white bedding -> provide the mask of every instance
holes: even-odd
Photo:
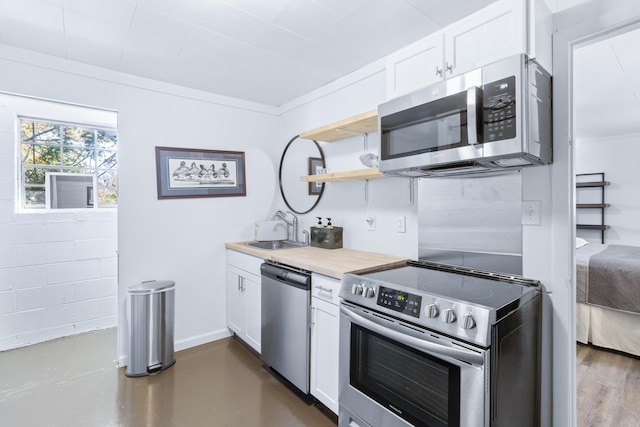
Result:
[[[633,313],[580,303],[576,304],[576,335],[578,341],[585,344],[590,343],[597,346],[616,350],[639,356],[640,356],[640,315]]]

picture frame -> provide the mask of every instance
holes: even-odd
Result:
[[[246,196],[245,161],[245,153],[238,151],[229,151],[183,148],[156,147],[156,166],[158,199],[170,199],[208,197],[223,197]]]
[[[321,171],[324,167],[323,163],[322,158],[310,157],[308,159],[308,175],[316,175],[321,173]],[[317,195],[321,193],[322,187],[325,183],[317,182],[309,182],[308,187],[308,195]]]

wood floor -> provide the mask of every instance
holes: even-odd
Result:
[[[622,427],[635,427],[640,426],[640,359],[620,353],[609,351],[578,343],[576,361],[577,377],[577,427],[609,426]]]

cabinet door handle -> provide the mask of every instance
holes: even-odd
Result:
[[[435,75],[438,76],[442,76],[443,70],[441,69],[436,65],[436,71]]]
[[[325,287],[318,285],[314,287],[321,291],[326,292],[331,294],[333,290],[334,289],[329,288],[325,288]]]
[[[241,277],[241,290],[242,292],[246,291],[245,280],[245,278],[243,277]]]
[[[452,64],[450,64],[447,62],[449,61],[445,62],[445,68],[448,72],[452,73],[452,68],[453,70]]]
[[[237,284],[237,288],[240,292],[241,290],[241,280],[242,278],[239,274],[238,276]]]
[[[315,307],[312,306],[311,309],[311,316],[310,328],[314,326],[315,324]]]

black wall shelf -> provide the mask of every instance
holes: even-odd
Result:
[[[600,203],[584,203],[576,204],[577,209],[600,209],[600,224],[576,224],[576,229],[597,230],[601,230],[601,243],[605,243],[605,230],[609,230],[610,226],[605,224],[605,208],[611,207],[609,203],[605,203],[605,187],[610,185],[610,182],[605,180],[605,173],[590,173],[586,174],[576,174],[576,189],[587,188],[595,188],[599,187],[601,189],[600,196]],[[587,181],[577,181],[584,177],[600,178],[599,180]]]

